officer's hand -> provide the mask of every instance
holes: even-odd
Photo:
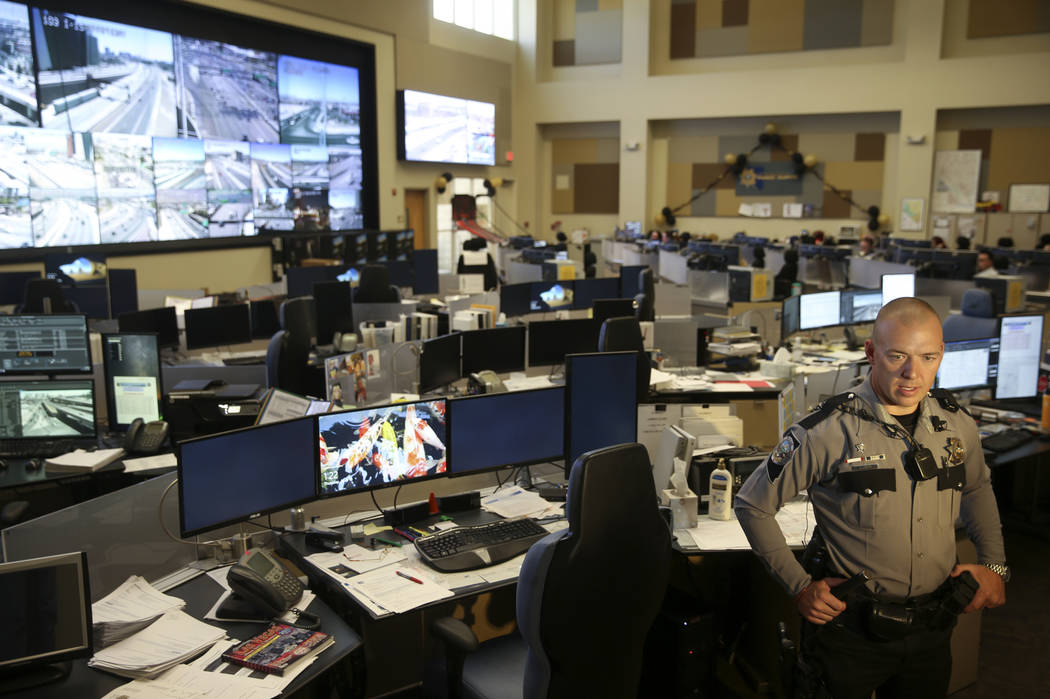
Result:
[[[796,596],[795,601],[800,614],[808,621],[814,624],[823,625],[837,616],[846,609],[846,604],[831,593],[831,588],[846,581],[844,578],[826,578],[819,580],[814,580]]]
[[[968,570],[979,584],[979,588],[971,602],[964,608],[963,612],[967,613],[979,610],[983,608],[994,608],[1005,604],[1005,584],[1001,576],[985,566],[976,564],[957,564],[950,573],[953,578]]]

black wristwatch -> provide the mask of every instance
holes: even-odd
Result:
[[[1011,570],[1006,564],[984,563],[983,565],[989,569],[1002,577],[1004,583],[1009,582],[1011,578]]]

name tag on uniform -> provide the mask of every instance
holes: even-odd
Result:
[[[859,456],[845,460],[845,465],[849,466],[851,471],[858,471],[877,468],[877,462],[883,461],[887,458],[885,454],[877,454],[873,455]]]

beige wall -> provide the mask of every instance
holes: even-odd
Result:
[[[595,70],[571,67],[548,70],[546,57],[537,58],[535,85],[518,85],[519,101],[531,95],[537,125],[621,122],[621,143],[640,142],[640,151],[622,152],[620,214],[614,221],[643,220],[648,228],[661,207],[683,203],[666,201],[667,146],[650,126],[653,122],[697,119],[793,117],[807,115],[850,115],[885,112],[899,115],[899,138],[887,142],[885,192],[881,208],[896,222],[901,197],[922,197],[929,204],[938,110],[1050,104],[1050,37],[1043,35],[1016,38],[973,41],[964,39],[966,0],[896,1],[893,44],[881,47],[670,61],[666,39],[670,0],[625,3],[624,63],[606,76]],[[833,231],[846,222],[808,219],[800,222],[733,218],[681,219],[681,228],[725,235],[742,229],[756,235],[783,235],[818,227]],[[550,190],[550,171],[539,167],[537,192]],[[606,235],[612,231],[608,221],[593,221],[592,235]],[[542,219],[554,218],[541,198],[536,215]],[[540,2],[539,21],[549,21],[549,2]],[[924,143],[908,146],[905,136],[925,138]],[[984,49],[982,42],[995,42],[997,49]],[[541,159],[545,149],[535,148]]]

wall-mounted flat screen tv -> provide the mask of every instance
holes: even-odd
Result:
[[[495,104],[409,90],[398,92],[398,111],[400,131],[399,154],[402,160],[463,164],[495,165]]]

